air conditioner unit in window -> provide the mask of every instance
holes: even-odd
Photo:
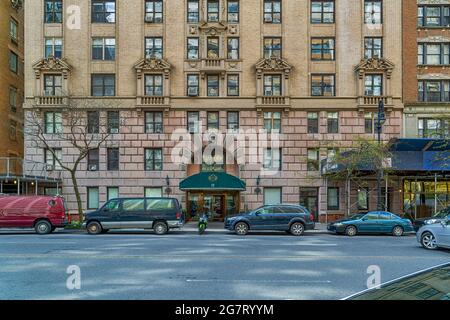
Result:
[[[190,87],[188,90],[188,95],[191,96],[197,96],[199,95],[198,90],[198,88],[196,87]]]
[[[54,171],[55,169],[54,165],[47,164],[46,167],[46,171]]]
[[[98,166],[95,164],[93,165],[89,165],[89,171],[97,171],[98,170]]]
[[[111,128],[110,131],[111,134],[118,134],[119,133],[119,129],[117,128]]]

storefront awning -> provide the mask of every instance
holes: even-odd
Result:
[[[228,174],[224,172],[202,172],[191,176],[181,181],[179,185],[180,190],[184,191],[195,190],[228,190],[243,191],[247,188],[245,182],[238,178],[232,175]]]

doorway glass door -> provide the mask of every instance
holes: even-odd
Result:
[[[304,206],[305,207],[313,214],[316,221],[318,221],[318,197],[319,189],[317,188],[300,188],[300,205]]]

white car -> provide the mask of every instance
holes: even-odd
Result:
[[[434,250],[438,248],[450,248],[450,218],[448,217],[439,223],[425,225],[419,229],[416,235],[418,242],[425,248],[430,250]]]

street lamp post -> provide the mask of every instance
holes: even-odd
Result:
[[[377,137],[378,145],[381,146],[381,134],[382,126],[385,120],[385,112],[384,103],[383,99],[380,99],[378,106],[377,128]],[[380,163],[380,166],[377,171],[377,210],[380,211],[384,210],[382,201],[382,197],[381,186],[383,175],[382,163]]]

